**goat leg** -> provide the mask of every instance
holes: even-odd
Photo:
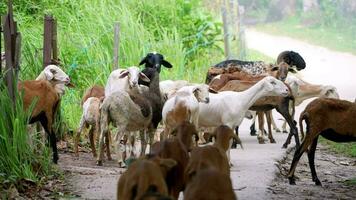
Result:
[[[271,144],[272,143],[276,143],[275,139],[273,138],[271,126],[271,122],[272,110],[268,111],[265,112],[265,113],[267,121],[268,131],[268,136]]]
[[[320,185],[321,187],[321,183],[317,176],[316,172],[315,167],[314,161],[316,148],[318,139],[318,135],[312,142],[312,143],[308,152],[308,157],[309,165],[311,172],[312,176],[312,180],[314,181],[316,185]]]

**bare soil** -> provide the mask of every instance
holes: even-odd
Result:
[[[289,185],[287,176],[294,153],[294,150],[289,152],[282,160],[278,162],[277,166],[279,170],[275,175],[275,177],[269,186],[267,192],[267,199],[346,199],[356,199],[356,184],[347,184],[352,179],[356,179],[356,158],[350,158],[331,152],[324,146],[320,146],[316,152],[315,161],[317,174],[323,186],[316,186],[311,178],[310,167],[309,169],[307,154],[303,155],[299,162],[295,174],[296,178],[296,185]]]

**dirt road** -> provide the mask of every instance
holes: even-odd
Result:
[[[288,135],[280,133],[274,134],[277,144],[258,144],[256,137],[251,137],[248,133],[248,127],[250,122],[246,119],[240,127],[241,132],[240,136],[244,146],[244,150],[238,149],[232,150],[231,155],[233,166],[231,170],[231,175],[234,189],[239,199],[277,199],[294,198],[297,193],[288,192],[293,190],[302,192],[306,192],[311,195],[310,199],[327,198],[334,199],[335,196],[321,195],[325,188],[320,188],[312,186],[313,191],[309,189],[313,183],[310,181],[303,186],[293,187],[289,185],[284,177],[279,177],[275,178],[275,175],[280,173],[277,167],[278,161],[282,159],[285,155],[286,150],[281,148],[281,146]],[[356,96],[355,91],[352,87],[356,87],[356,78],[352,77],[356,74],[356,56],[345,53],[334,52],[326,49],[288,38],[273,36],[257,32],[251,30],[247,30],[246,35],[248,47],[259,51],[269,56],[276,58],[281,51],[288,50],[293,50],[298,52],[304,57],[307,64],[307,68],[301,72],[304,79],[312,83],[327,84],[336,86],[342,99],[353,100]],[[99,167],[95,166],[95,160],[87,153],[81,153],[81,157],[78,159],[71,154],[66,153],[61,155],[59,163],[62,169],[66,170],[66,176],[72,192],[82,199],[115,199],[116,187],[116,183],[119,175],[122,169],[117,168],[117,164],[113,161],[104,163],[104,167]],[[355,170],[354,159],[347,160],[351,167],[351,170],[345,171],[342,165],[328,171],[337,178],[331,179],[334,184],[343,177],[353,178],[351,176],[355,176]],[[328,161],[319,162],[324,158],[319,156],[319,150],[316,153],[316,160],[317,170],[327,170],[335,158],[330,156]],[[301,110],[307,103],[303,103],[297,110],[297,117]],[[339,183],[330,188],[343,187],[344,183]],[[309,170],[306,169],[306,176],[305,180],[309,180]],[[319,180],[325,180],[324,174],[320,173]],[[348,198],[353,196],[356,193],[352,193],[342,197]],[[281,118],[278,114],[274,114],[276,119]],[[288,167],[290,161],[287,162],[284,167]],[[309,195],[300,197],[309,199]],[[289,195],[283,195],[286,190]],[[303,184],[301,180],[296,184]],[[280,121],[276,122],[281,125]],[[355,188],[351,188],[355,192]]]

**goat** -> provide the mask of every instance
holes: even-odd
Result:
[[[102,103],[103,99],[103,98],[100,99],[96,97],[90,97],[84,102],[83,107],[83,113],[81,117],[80,124],[75,138],[74,145],[74,151],[77,157],[78,155],[79,157],[78,148],[78,144],[80,137],[81,132],[83,131],[84,127],[89,128],[87,127],[91,126],[89,133],[89,138],[92,151],[93,157],[97,157],[95,146],[95,141],[97,134],[98,136],[100,125],[100,104]],[[110,161],[111,159],[109,147],[109,141],[108,143],[109,138],[106,138],[107,156]]]
[[[155,144],[150,153],[156,155],[162,158],[169,158],[175,160],[178,164],[168,171],[166,179],[169,194],[177,200],[179,196],[179,192],[184,190],[186,181],[186,178],[184,173],[189,160],[189,156],[188,152],[192,149],[193,144],[192,137],[197,135],[197,131],[192,123],[184,121],[171,133],[176,135],[176,137],[167,139],[164,140]]]
[[[299,144],[299,139],[297,133],[297,129],[291,116],[289,113],[289,102],[292,101],[293,103],[293,97],[290,91],[289,86],[282,82],[283,85],[288,88],[288,94],[285,96],[272,96],[270,95],[260,98],[251,105],[248,109],[256,111],[268,111],[274,108],[286,119],[292,130],[283,146],[285,149],[290,142],[292,136],[294,135],[297,147]],[[222,93],[220,91],[246,91],[247,88],[250,88],[259,82],[249,81],[243,81],[233,80],[229,81],[223,88],[222,87],[218,93]],[[262,121],[263,117],[259,117],[260,125],[260,132],[258,138],[259,143],[264,143],[264,139],[262,131],[263,129],[263,123]],[[270,126],[269,127],[269,138],[271,143],[274,143],[275,141],[273,138]],[[268,123],[270,121],[267,116]]]
[[[137,92],[140,92],[139,81],[140,79],[146,82],[149,82],[150,80],[144,73],[140,72],[138,67],[134,66],[132,66],[125,69],[117,69],[111,72],[111,74],[109,75],[107,83],[105,87],[105,96],[108,96],[113,93],[117,91],[129,91],[133,90]]]
[[[230,168],[229,164],[228,159],[225,152],[220,148],[216,147],[218,146],[207,145],[206,146],[198,147],[192,149],[190,157],[188,164],[186,168],[185,175],[187,178],[187,184],[193,180],[198,172],[203,169],[214,168],[221,172],[221,173],[225,174],[229,176],[230,174]]]
[[[17,87],[19,91],[22,95],[24,110],[28,110],[33,102],[35,102],[30,118],[30,122],[28,123],[33,123],[39,121],[47,134],[49,139],[50,146],[52,147],[53,155],[53,162],[56,163],[58,162],[58,155],[56,143],[56,135],[53,129],[54,118],[59,106],[60,96],[64,94],[64,86],[70,84],[70,78],[58,67],[54,65],[49,65],[39,75],[38,79],[47,79],[45,80],[31,80],[19,82]]]
[[[233,129],[240,125],[247,111],[259,98],[267,96],[287,96],[289,93],[288,87],[282,82],[271,76],[267,76],[248,89],[242,92],[227,91],[223,91],[216,94],[210,94],[209,96],[210,100],[209,104],[199,104],[199,127],[216,127],[220,125],[226,125]]]
[[[299,106],[301,104],[306,100],[315,97],[323,97],[334,98],[338,99],[339,95],[336,88],[334,86],[328,85],[319,85],[311,84],[297,77],[293,76],[288,76],[286,82],[287,83],[296,85],[297,89],[297,92],[293,92],[293,95],[295,99],[295,106]],[[282,126],[282,131],[286,133],[287,133],[286,126],[286,122],[284,122]],[[292,113],[292,109],[290,105],[290,111],[292,114],[292,118],[294,118],[294,113]],[[272,124],[275,124],[273,118],[272,120]]]
[[[139,65],[141,65],[145,64],[145,68],[155,68],[158,73],[160,73],[161,69],[161,65],[165,66],[167,68],[172,68],[172,63],[171,65],[168,61],[164,60],[164,56],[162,54],[155,52],[151,53],[149,53],[140,61]]]
[[[306,64],[303,58],[299,53],[292,51],[284,51],[280,53],[277,58],[277,63],[284,62],[291,66],[291,67],[295,66],[298,71],[305,69],[306,65]]]
[[[146,147],[146,141],[144,138],[145,130],[149,135],[149,144],[151,145],[153,141],[153,134],[159,122],[154,121],[157,114],[157,107],[162,104],[160,97],[159,82],[159,73],[154,69],[146,68],[154,75],[151,75],[152,79],[149,86],[149,90],[137,93],[133,91],[125,92],[127,91],[117,91],[106,96],[101,107],[101,132],[99,142],[99,156],[97,160],[97,165],[102,165],[103,151],[102,152],[103,142],[103,137],[108,135],[108,126],[111,121],[118,129],[117,136],[116,134],[118,161],[120,166],[124,164],[124,154],[122,154],[120,140],[123,133],[129,131],[140,131],[141,143],[141,155],[144,154]],[[126,151],[126,143],[124,143],[124,147]],[[133,141],[130,145],[133,146]],[[135,137],[128,137],[133,139]]]
[[[87,99],[91,97],[95,97],[100,99],[105,97],[105,91],[104,87],[96,85],[95,85],[91,87],[86,90],[83,95],[81,102],[81,105],[82,107],[84,103]]]
[[[165,182],[165,178],[167,171],[176,165],[175,161],[171,159],[162,159],[158,158],[150,159],[145,159],[141,158],[133,162],[128,168],[120,177],[118,181],[117,188],[117,200],[126,199],[139,200],[147,198],[147,196],[151,196],[154,194],[167,196],[168,192],[167,187]]]
[[[162,100],[165,102],[182,87],[190,85],[188,81],[182,80],[174,80],[176,81],[170,80],[166,80],[164,81],[160,81],[160,87]]]
[[[210,168],[204,169],[198,171],[194,178],[187,186],[184,192],[184,200],[214,200],[218,199],[229,200],[236,200],[237,198],[235,194],[233,189],[231,180],[229,175],[222,173],[218,170],[214,168]]]
[[[184,121],[188,121],[194,124],[197,130],[198,128],[199,106],[199,102],[205,103],[209,103],[209,86],[204,84],[200,84],[193,86],[187,86],[183,87],[177,91],[173,97],[167,100],[163,107],[162,112],[162,116],[164,124],[165,124],[164,139],[168,136],[172,129]]]
[[[300,147],[295,152],[288,175],[289,183],[293,185],[295,181],[294,173],[299,160],[303,153],[307,151],[310,170],[311,170],[312,178],[316,185],[321,185],[321,183],[317,176],[314,164],[315,153],[319,135],[320,135],[329,140],[336,142],[356,142],[356,104],[348,101],[330,98],[318,98],[309,103],[301,114],[299,120],[300,131],[303,132],[303,128],[302,121],[305,120],[306,124],[306,135]]]
[[[208,72],[206,78],[206,84],[209,84],[212,79],[216,76],[220,74],[224,71],[224,68],[234,68],[238,71],[243,71],[253,76],[266,74],[266,70],[271,66],[261,61],[251,61],[231,60],[225,60],[211,67]],[[305,68],[305,62],[303,58],[297,53],[292,51],[285,51],[280,53],[277,59],[277,65],[282,62],[284,62],[291,66],[295,66],[298,71]]]
[[[254,76],[242,71],[236,71],[232,73],[224,73],[213,78],[209,84],[210,90],[213,91],[219,91],[225,84],[231,80],[235,80],[254,81],[258,81],[266,77],[266,74],[260,75],[256,75]],[[276,78],[283,81],[285,80],[288,74],[289,69],[289,65],[283,62],[275,66],[268,67],[267,74]]]

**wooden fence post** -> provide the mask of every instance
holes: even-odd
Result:
[[[114,47],[113,49],[114,53],[113,51],[114,56],[113,63],[113,70],[118,69],[119,63],[118,61],[119,57],[119,38],[120,26],[119,22],[116,22],[114,25]]]
[[[17,25],[13,18],[12,0],[8,0],[8,13],[3,18],[3,30],[4,36],[5,58],[6,67],[5,82],[7,86],[10,98],[12,99],[14,108],[15,108],[16,87],[19,68],[21,36],[17,31]]]
[[[226,59],[230,59],[231,57],[230,47],[229,34],[228,25],[226,9],[226,4],[225,0],[224,0],[222,5],[221,8],[222,19],[223,23],[224,39],[224,47],[225,55]]]
[[[43,46],[43,68],[44,68],[52,63],[52,51],[53,25],[53,17],[50,15],[45,15],[44,20],[44,27]]]

